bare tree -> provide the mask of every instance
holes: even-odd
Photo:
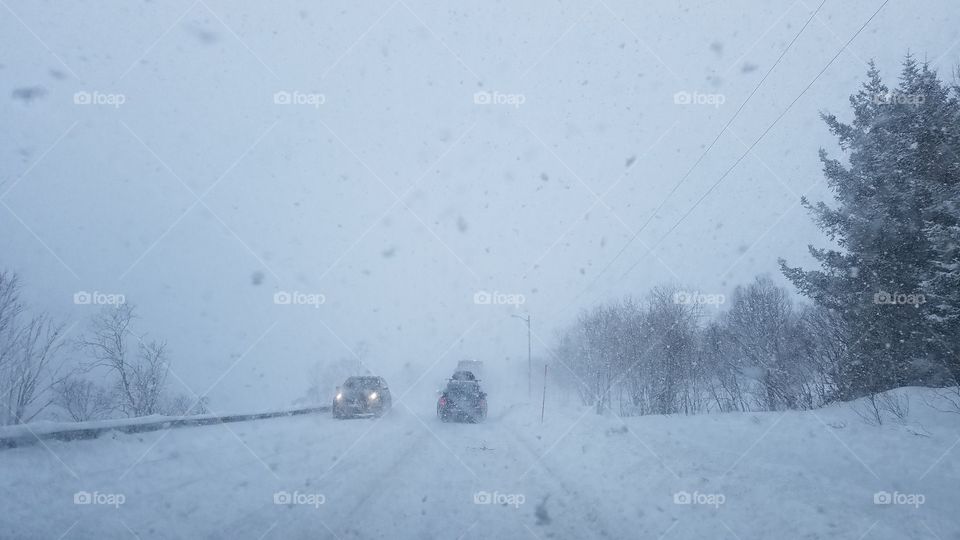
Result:
[[[28,423],[53,402],[53,395],[49,390],[57,383],[61,365],[58,354],[63,345],[62,338],[63,326],[52,323],[46,316],[38,316],[25,323],[21,330],[20,344],[5,371],[8,376],[6,392],[4,400],[12,416],[12,423]]]
[[[144,416],[161,412],[161,399],[169,369],[165,342],[145,342],[137,335],[138,344],[135,357],[128,348],[128,336],[133,335],[129,328],[135,314],[133,306],[124,303],[116,307],[107,307],[93,318],[91,333],[80,338],[80,345],[89,351],[94,360],[86,368],[105,367],[116,379],[117,408],[128,416]]]
[[[53,394],[50,390],[57,382],[62,362],[58,354],[63,344],[62,339],[63,327],[53,322],[45,314],[23,320],[24,309],[20,299],[20,284],[16,276],[8,272],[0,272],[0,424],[17,424],[29,422],[52,403]]]
[[[909,415],[910,405],[909,393],[898,390],[891,390],[881,394],[881,406],[883,410],[889,413],[898,421],[901,423],[905,423]]]
[[[682,301],[678,293],[682,292],[677,287],[657,286],[649,294],[648,326],[650,333],[648,340],[651,344],[651,375],[649,381],[658,387],[652,391],[652,413],[663,414],[680,412],[691,413],[698,407],[702,396],[695,396],[691,383],[700,375],[695,371],[696,357],[697,326],[701,311],[701,304]]]
[[[19,281],[16,275],[4,271],[0,273],[0,371],[11,363],[15,348],[18,346],[20,330],[17,323],[23,311],[23,307],[19,298]]]
[[[112,398],[107,391],[90,380],[74,377],[69,377],[60,382],[56,388],[56,402],[69,416],[73,421],[77,422],[100,419],[107,415],[112,408]]]
[[[146,343],[141,341],[138,345],[138,361],[128,366],[130,370],[129,378],[131,389],[128,399],[132,404],[133,416],[142,416],[161,413],[162,404],[161,400],[169,370],[165,343],[153,341]]]
[[[629,298],[581,313],[576,324],[560,335],[556,356],[569,375],[563,378],[579,392],[584,403],[594,405],[598,414],[616,407],[620,415],[656,413],[697,412],[705,406],[706,391],[703,370],[696,357],[697,327],[700,311],[699,305],[676,301],[676,288],[656,287],[642,304]]]
[[[742,382],[743,376],[743,366],[733,344],[726,331],[723,319],[711,322],[701,334],[700,357],[708,381],[709,393],[720,412],[742,411],[750,410],[744,398],[745,393]]]
[[[194,398],[187,394],[183,393],[179,393],[165,400],[162,409],[162,414],[173,416],[184,416],[205,414],[209,413],[209,399],[205,397]]]
[[[934,398],[927,398],[924,400],[927,405],[942,412],[960,413],[960,386],[953,386],[934,390]]]
[[[878,426],[883,424],[883,411],[880,400],[876,392],[858,400],[850,403],[850,407],[867,425]]]
[[[791,335],[797,322],[786,290],[777,286],[768,277],[759,277],[746,287],[737,287],[734,293],[733,302],[727,318],[727,329],[738,350],[750,364],[748,368],[757,373],[756,378],[762,389],[757,397],[761,408],[769,410],[792,409],[799,405],[794,385],[800,378],[796,368],[796,350],[791,345]]]
[[[839,387],[840,367],[849,349],[846,328],[837,312],[826,307],[808,305],[803,308],[800,314],[800,323],[803,335],[800,349],[803,361],[809,372],[808,380],[814,392],[818,407],[839,400]]]

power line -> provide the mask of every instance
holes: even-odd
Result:
[[[781,53],[773,65],[766,72],[761,79],[708,146],[674,186],[641,226],[620,249],[617,253],[570,303],[572,304],[594,285],[610,267],[614,264],[645,229],[670,198],[688,178],[739,115],[753,96],[757,93],[761,86],[785,56],[823,6],[827,0],[822,0],[820,4]]]
[[[718,186],[791,109],[806,93],[846,49],[852,42],[870,23],[890,0],[885,0],[833,57],[790,103],[747,149],[710,187],[695,203],[661,238],[657,243],[648,250],[647,254],[660,245],[700,204]],[[638,259],[619,279],[625,278],[643,259]]]

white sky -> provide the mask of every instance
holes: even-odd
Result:
[[[838,151],[817,115],[826,109],[847,117],[847,98],[864,78],[865,60],[874,57],[892,84],[906,49],[930,60],[947,79],[960,58],[958,6],[949,0],[918,3],[893,0],[721,184],[682,221],[692,206],[818,73],[882,2],[829,0],[714,148],[668,199],[671,190],[757,84],[818,4],[810,1],[530,2],[342,2],[334,3],[183,1],[130,3],[5,1],[0,7],[0,108],[6,129],[0,135],[0,264],[22,273],[30,300],[81,330],[94,307],[73,304],[76,291],[122,293],[140,309],[140,329],[170,342],[174,373],[198,393],[208,388],[216,408],[283,406],[303,393],[306,366],[363,350],[367,363],[388,376],[402,371],[437,379],[466,355],[500,367],[527,354],[524,326],[509,314],[533,313],[535,355],[584,306],[668,281],[722,295],[758,273],[776,273],[777,256],[809,265],[805,244],[823,242],[798,197],[826,198],[816,150]],[[474,304],[478,289],[525,296],[523,308]],[[278,290],[325,295],[321,307],[274,305]],[[319,106],[273,103],[277,91],[324,96]],[[723,104],[675,104],[675,93],[722,95]],[[122,95],[121,106],[74,104],[77,91],[102,99]],[[476,104],[477,91],[522,104]],[[600,272],[648,220],[648,225],[602,276]],[[24,88],[43,88],[32,101],[18,97]]]

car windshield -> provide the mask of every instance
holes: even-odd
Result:
[[[960,540],[960,0],[0,0],[0,540],[339,540],[846,539]]]

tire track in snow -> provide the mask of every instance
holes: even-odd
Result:
[[[558,532],[561,538],[579,538],[608,537],[605,525],[611,521],[601,520],[598,512],[604,505],[604,500],[590,495],[585,495],[580,483],[572,482],[559,473],[557,469],[546,462],[547,454],[539,453],[534,443],[519,433],[513,425],[506,429],[518,443],[518,447],[522,448],[533,458],[530,467],[538,467],[547,472],[548,476],[535,475],[533,470],[524,477],[541,484],[554,484],[548,487],[548,495],[538,503],[537,515],[539,523],[535,525],[550,528],[558,526],[562,523],[566,530]],[[561,518],[556,511],[551,517],[546,504],[552,501],[562,509]],[[571,523],[578,529],[587,529],[574,531],[568,530]],[[550,478],[553,482],[545,482],[545,478]],[[542,523],[547,518],[549,523]]]

